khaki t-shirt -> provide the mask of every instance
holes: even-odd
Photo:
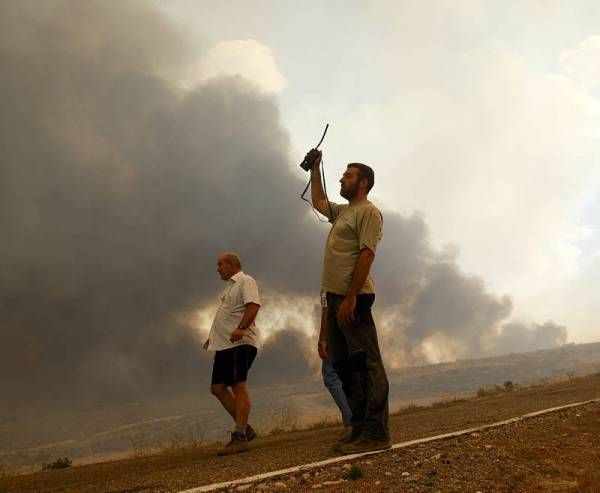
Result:
[[[325,214],[333,224],[327,239],[325,247],[324,264],[321,283],[321,291],[345,295],[350,285],[357,260],[361,250],[368,247],[374,254],[378,244],[382,237],[382,227],[383,221],[381,211],[368,200],[355,205],[343,205],[331,203],[331,212],[328,207]],[[370,273],[359,293],[374,293],[374,286]]]

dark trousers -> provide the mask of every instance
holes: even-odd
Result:
[[[328,351],[338,374],[352,411],[352,424],[361,427],[364,437],[374,440],[389,440],[388,419],[388,401],[389,387],[378,344],[377,332],[370,308],[375,300],[375,294],[358,295],[354,322],[350,325],[341,325],[337,319],[338,309],[345,296],[327,292],[328,316]]]

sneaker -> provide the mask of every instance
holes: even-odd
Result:
[[[344,443],[339,445],[338,450],[341,454],[346,455],[367,452],[390,449],[391,447],[391,443],[389,439],[384,441],[378,441],[365,438],[361,438],[350,443]]]
[[[246,431],[246,437],[248,442],[249,442],[253,440],[257,437],[257,435],[255,431],[250,425],[251,424],[247,424]]]
[[[231,434],[231,439],[229,443],[217,451],[217,455],[222,456],[234,455],[235,454],[245,452],[249,450],[248,444],[248,440],[246,434],[234,431]]]

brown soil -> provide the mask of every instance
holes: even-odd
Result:
[[[349,466],[332,466],[319,471],[280,478],[252,487],[248,491],[259,489],[304,491],[316,487],[336,491],[360,490],[377,491],[578,491],[600,491],[600,404],[589,405],[542,416],[472,435],[384,453],[357,461],[363,472],[363,479],[335,483],[347,479]],[[341,428],[333,427],[279,434],[257,439],[249,453],[224,458],[215,456],[216,446],[183,449],[152,456],[74,467],[66,469],[0,479],[0,493],[33,492],[158,492],[177,491],[211,483],[225,481],[333,457],[331,446]],[[390,418],[390,427],[394,443],[477,426],[556,406],[600,397],[600,374],[555,384],[518,390],[482,398],[446,403],[426,408],[410,408]]]

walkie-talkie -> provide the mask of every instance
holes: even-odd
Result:
[[[304,159],[300,164],[301,168],[308,172],[311,172],[314,163],[318,156],[318,149],[324,139],[328,129],[329,125],[327,123],[322,136],[316,147],[310,150],[306,155]],[[322,222],[329,222],[327,221],[322,221],[319,217],[311,202],[304,197],[311,183],[312,177],[311,177],[301,195],[301,199],[308,203],[317,217]],[[331,205],[327,195],[325,182],[324,169],[324,165],[322,169],[322,182],[324,193],[326,199],[329,212],[329,217],[332,217]]]
[[[319,142],[316,147],[310,150],[306,155],[304,159],[300,164],[301,169],[302,168],[309,173],[312,167],[314,162],[318,155],[318,149],[324,139],[328,129],[329,125],[327,123],[324,132]]]

